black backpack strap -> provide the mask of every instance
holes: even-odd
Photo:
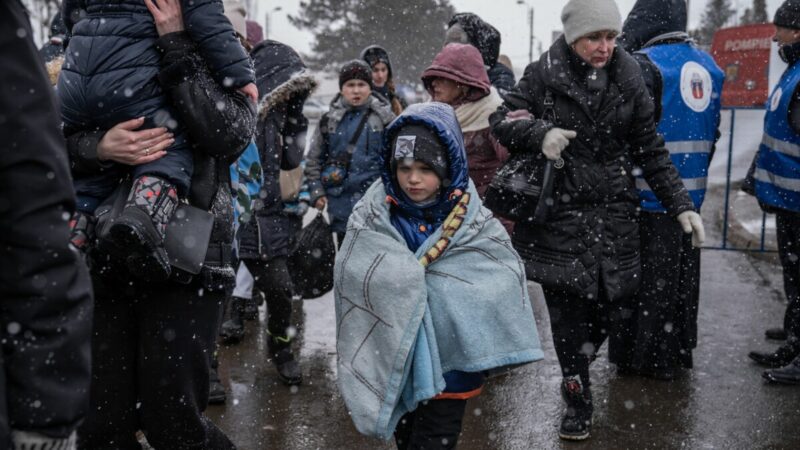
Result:
[[[347,148],[347,152],[350,156],[354,153],[356,145],[370,116],[371,110],[368,109],[364,114],[360,121],[356,132],[351,139],[348,144]]]

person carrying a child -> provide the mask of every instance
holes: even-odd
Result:
[[[380,152],[384,127],[394,118],[390,105],[384,100],[372,94],[372,69],[362,60],[352,60],[342,66],[339,76],[340,93],[332,102],[330,110],[323,115],[309,145],[305,171],[311,195],[311,204],[321,210],[328,206],[328,213],[331,218],[331,227],[341,243],[349,216],[354,206],[380,174]]]
[[[138,150],[138,159],[129,165],[100,160],[101,172],[90,175],[73,173],[79,213],[90,217],[99,205],[110,196],[124,178],[131,175],[133,184],[124,210],[111,227],[103,244],[107,250],[126,254],[129,271],[144,279],[157,281],[166,280],[172,271],[163,244],[166,226],[177,207],[180,198],[188,194],[194,167],[191,146],[187,138],[186,126],[209,126],[214,124],[185,124],[180,122],[159,81],[160,52],[155,43],[159,37],[150,10],[171,9],[178,0],[65,0],[63,7],[64,22],[71,35],[58,85],[64,134],[89,133],[101,134],[124,121],[128,130],[151,129],[151,135],[141,141],[125,143]],[[232,91],[237,91],[256,102],[258,97],[252,63],[229,21],[224,15],[222,0],[180,0],[185,28],[216,82]],[[236,130],[219,130],[225,133],[253,133],[252,129],[242,127]],[[172,136],[166,140],[161,139],[166,132]],[[165,27],[177,27],[177,21]]]
[[[338,386],[359,432],[388,440],[393,434],[399,449],[453,449],[457,444],[467,399],[480,394],[487,372],[528,363],[543,358],[526,284],[524,267],[504,228],[483,205],[467,170],[467,157],[456,115],[450,105],[434,102],[409,106],[387,129],[383,149],[382,179],[374,183],[354,208],[335,267],[335,299],[337,326]]]

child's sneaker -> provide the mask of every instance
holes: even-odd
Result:
[[[177,190],[172,184],[160,178],[146,175],[136,178],[123,211],[110,227],[108,239],[113,245],[126,251],[128,255],[127,260],[131,274],[142,279],[152,281],[164,281],[169,278],[171,271],[169,260],[164,247],[164,240],[167,225],[178,206]]]

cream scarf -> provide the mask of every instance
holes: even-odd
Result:
[[[477,131],[485,129],[489,127],[489,116],[496,111],[503,101],[494,87],[491,87],[490,94],[477,101],[464,104],[455,109],[457,119],[464,133]]]

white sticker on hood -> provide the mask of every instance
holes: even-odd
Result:
[[[415,146],[416,136],[397,136],[394,152],[394,158],[398,160],[408,158],[414,158],[414,154]]]

